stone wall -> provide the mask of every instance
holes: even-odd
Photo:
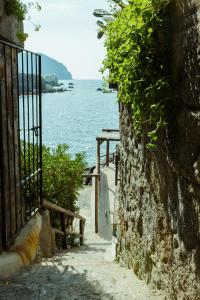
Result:
[[[121,133],[120,160],[119,224],[118,259],[133,270],[138,276],[154,287],[165,290],[167,295],[167,299],[185,299],[196,300],[200,299],[200,1],[180,1],[173,2],[171,13],[171,21],[172,53],[168,55],[172,65],[172,74],[174,85],[174,99],[176,104],[169,112],[168,128],[160,135],[158,148],[150,151],[145,148],[145,141],[135,137],[131,124],[131,107],[121,105],[121,120],[120,129]]]
[[[5,0],[0,0],[0,39],[3,39],[7,41],[23,47],[23,43],[19,41],[16,35],[18,30],[22,31],[23,33],[23,24],[18,24],[18,22],[14,16],[7,16],[4,8]]]

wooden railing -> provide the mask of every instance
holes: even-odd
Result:
[[[115,159],[115,152],[111,153],[109,153],[109,147],[108,149],[109,145],[107,148],[106,154],[105,155],[101,155],[100,157],[101,159],[100,164],[101,166],[105,166],[109,167],[110,162],[111,163],[114,163]],[[103,161],[101,160],[104,159]]]
[[[102,132],[119,132],[119,129],[102,129]]]
[[[54,228],[56,234],[62,236],[62,248],[65,249],[67,248],[66,239],[67,241],[67,236],[71,236],[78,237],[80,240],[80,245],[83,245],[84,237],[84,230],[86,219],[80,215],[76,213],[72,212],[61,207],[46,200],[43,200],[43,207],[47,209],[51,210],[60,214],[60,229],[58,229]],[[73,231],[72,225],[74,218],[78,219],[79,221],[79,233]]]

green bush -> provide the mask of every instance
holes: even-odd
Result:
[[[42,170],[43,192],[43,199],[47,200],[73,212],[79,212],[77,201],[79,190],[83,185],[83,174],[87,165],[85,155],[84,153],[77,153],[74,158],[68,153],[69,147],[65,144],[57,145],[55,149],[52,149],[43,145],[42,148]],[[40,155],[38,146],[22,142],[21,143],[21,177],[24,178],[27,173],[34,174],[39,166]],[[30,199],[30,203],[34,203],[37,193],[37,187],[35,183],[35,175],[27,184],[26,198]],[[51,213],[51,217],[52,225],[58,228],[60,227],[60,217],[59,213]],[[22,154],[26,152],[26,157]]]
[[[70,210],[74,212],[78,212],[77,199],[79,189],[83,186],[83,174],[85,170],[86,166],[86,162],[85,155],[80,153],[75,155],[74,160],[68,152],[69,147],[65,144],[57,145],[57,146],[53,151],[48,147],[44,146],[42,147],[43,169],[43,198],[56,204],[62,207]]]
[[[79,212],[79,208],[77,203],[77,199],[79,191],[83,184],[83,174],[86,168],[86,164],[85,155],[80,153],[75,155],[74,160],[68,152],[69,147],[65,144],[58,145],[53,151],[48,147],[42,146],[43,172],[43,198],[73,212]],[[61,223],[60,214],[56,212],[51,211],[51,220],[52,226],[56,228],[61,229]],[[57,246],[61,248],[61,242],[59,238],[57,240]],[[72,220],[70,217],[68,220],[68,226],[72,225]]]
[[[43,194],[43,199],[44,199],[70,211],[78,213],[79,211],[79,207],[77,201],[80,188],[83,186],[83,175],[87,165],[85,155],[84,153],[77,153],[74,158],[68,153],[69,147],[65,144],[61,144],[52,149],[50,147],[42,146],[42,172]],[[31,213],[37,206],[38,192],[38,187],[36,183],[37,170],[40,168],[40,152],[38,146],[21,141],[21,178],[23,179],[27,178],[28,174],[36,174],[31,176],[24,186],[23,192],[27,202],[26,211]],[[62,230],[61,225],[62,220],[59,212],[50,211],[50,218],[52,227]],[[74,230],[73,217],[67,217],[65,226],[69,230]],[[74,245],[75,236],[71,236],[66,239],[67,244],[70,246]],[[56,243],[58,248],[62,249],[62,238],[56,235]]]

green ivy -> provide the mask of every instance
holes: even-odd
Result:
[[[35,1],[29,1],[26,5],[23,1],[19,0],[5,0],[5,6],[4,4],[5,11],[8,16],[12,15],[15,16],[18,22],[17,35],[18,39],[22,42],[23,42],[28,38],[28,34],[21,31],[21,23],[26,19],[30,20],[30,18],[28,15],[29,10],[32,8],[37,9],[35,10],[39,11],[41,10],[41,6]],[[37,31],[40,29],[40,25],[34,24],[33,23],[36,32]]]
[[[171,95],[169,52],[168,21],[168,13],[169,1],[165,0],[129,0],[127,5],[124,4],[123,8],[116,7],[111,17],[103,28],[106,37],[105,44],[107,54],[103,64],[102,71],[109,70],[109,75],[108,82],[118,85],[118,97],[120,102],[131,105],[133,113],[133,126],[136,134],[143,135],[146,131],[148,140],[147,145],[148,149],[154,147],[158,138],[159,129],[166,127],[167,121],[167,107],[170,103]],[[102,25],[100,30],[102,31]]]
[[[16,16],[19,21],[23,21],[24,20],[26,15],[28,11],[27,10],[27,5],[23,4],[21,1],[15,0],[6,0],[5,3],[5,11],[7,15],[12,15]]]

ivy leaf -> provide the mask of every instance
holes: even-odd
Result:
[[[18,31],[16,35],[20,42],[25,42],[27,39],[29,35],[26,33],[19,31]]]

